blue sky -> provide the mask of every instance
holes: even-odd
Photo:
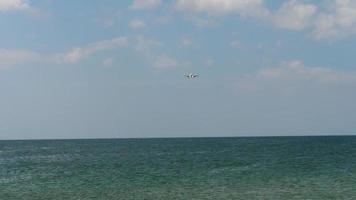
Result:
[[[299,135],[337,135],[354,134],[356,130],[356,74],[354,53],[356,49],[356,2],[349,0],[280,0],[276,1],[252,0],[129,0],[118,1],[110,0],[95,1],[17,0],[0,0],[0,139],[67,138],[166,137]],[[185,80],[184,73],[200,73],[200,79]]]

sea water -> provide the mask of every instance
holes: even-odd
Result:
[[[250,138],[192,138],[170,139],[124,139],[76,140],[0,141],[0,200],[20,200],[63,199],[67,200],[92,199],[104,200],[109,199],[136,200],[145,199],[149,200],[192,199],[269,199],[273,200],[282,199],[356,199],[356,137],[348,137],[272,137]]]

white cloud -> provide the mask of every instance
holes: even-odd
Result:
[[[241,46],[241,42],[238,40],[234,40],[230,42],[230,47],[235,48],[239,48]]]
[[[157,49],[162,47],[164,46],[161,42],[151,38],[148,38],[143,36],[139,36],[132,39],[132,46],[143,58],[146,62],[150,64],[150,66],[157,70],[173,69],[178,67],[181,66],[185,66],[188,64],[183,62],[182,62],[173,57],[163,53],[159,53],[158,54]]]
[[[143,53],[148,53],[150,52],[152,47],[155,47],[162,46],[162,45],[159,41],[142,36],[137,36],[133,41],[133,46],[135,50],[140,52]]]
[[[61,53],[46,54],[27,50],[18,50],[0,49],[0,69],[10,68],[17,65],[41,62],[63,64],[61,63],[70,64],[76,64],[85,59],[97,53],[104,51],[108,51],[116,48],[132,46],[139,54],[151,64],[153,68],[160,70],[165,69],[171,69],[183,64],[174,58],[164,54],[157,54],[151,48],[163,45],[158,41],[141,36],[135,38],[119,37],[109,40],[98,41],[91,44],[80,47],[76,47],[67,52]],[[105,66],[109,66],[113,64],[114,60],[111,56],[102,60],[101,64]]]
[[[213,14],[225,14],[234,12],[238,12],[242,15],[251,15],[249,14],[258,15],[262,15],[265,11],[263,4],[263,0],[177,0],[175,6],[177,10],[185,11],[198,12],[207,12]]]
[[[318,39],[331,39],[340,38],[351,35],[356,34],[356,1],[352,0],[330,0],[319,4],[311,3],[311,1],[291,0],[285,1],[275,12],[267,7],[264,0],[176,0],[174,6],[178,11],[188,11],[194,13],[207,13],[211,15],[203,17],[194,16],[189,18],[189,19],[198,26],[204,27],[218,24],[213,18],[215,15],[238,14],[243,17],[251,18],[275,25],[277,27],[293,31],[301,31],[306,30],[310,31],[313,38]]]
[[[308,25],[312,23],[313,16],[317,13],[317,7],[312,4],[301,3],[296,0],[291,0],[284,3],[277,11],[273,12],[268,9],[264,4],[264,0],[253,0],[249,1],[245,0],[177,0],[175,7],[179,10],[195,12],[205,12],[215,14],[224,14],[237,13],[241,15],[241,16],[257,18],[274,24],[279,27],[288,29],[293,30],[301,30],[308,26]]]
[[[318,39],[322,39],[335,38],[341,37],[356,33],[356,1],[350,0],[335,0],[330,6],[329,12],[321,12],[318,17],[315,24],[315,29],[313,32],[313,36]]]
[[[210,18],[194,17],[189,17],[191,18],[187,18],[187,20],[191,21],[198,27],[203,28],[207,28],[216,27],[218,24],[219,23],[215,20]]]
[[[284,3],[276,13],[271,13],[271,21],[278,27],[297,31],[304,30],[309,28],[312,32],[312,36],[316,39],[333,39],[355,34],[356,34],[356,1],[350,0],[337,0],[327,1],[326,6],[327,10],[312,4],[302,3],[296,0],[291,0],[288,2]]]
[[[194,44],[193,40],[189,37],[182,37],[180,42],[181,44],[181,46],[186,47],[190,47],[194,45]]]
[[[16,65],[29,63],[32,62],[39,61],[41,58],[40,54],[32,51],[24,50],[18,50],[4,49],[0,49],[0,69],[8,68]]]
[[[82,60],[83,59],[88,57],[98,52],[102,51],[109,50],[119,47],[126,46],[128,43],[128,38],[124,37],[118,37],[111,40],[105,40],[93,43],[83,47],[77,47],[73,48],[68,52],[60,56],[61,60],[67,63],[76,63]]]
[[[292,30],[299,31],[304,29],[311,24],[314,17],[317,12],[317,8],[315,5],[311,4],[307,4],[301,3],[296,0],[291,0],[289,1],[284,3],[279,9],[276,13],[271,14],[270,19],[276,26],[287,29]]]
[[[0,0],[0,11],[22,11],[29,10],[32,8],[27,0]]]
[[[22,50],[0,49],[0,69],[10,68],[19,65],[27,65],[35,63],[60,64],[77,64],[82,61],[101,52],[113,50],[117,48],[131,48],[137,51],[137,56],[141,57],[155,69],[159,70],[176,68],[180,66],[187,66],[188,64],[180,61],[166,54],[158,53],[156,47],[160,47],[163,45],[158,41],[141,36],[136,37],[117,37],[110,40],[103,40],[79,47],[75,47],[66,52],[58,53],[43,53],[27,50]],[[108,67],[114,63],[114,58],[110,57],[107,57],[101,60],[101,64]]]
[[[299,79],[316,81],[320,83],[334,83],[341,82],[356,81],[356,77],[355,74],[350,74],[348,73],[321,67],[308,67],[304,65],[302,61],[298,60],[293,60],[291,61],[284,62],[282,67],[278,68],[270,69],[263,70],[259,72],[259,76],[265,78],[270,78],[283,80],[294,80]]]
[[[106,66],[110,66],[113,65],[114,61],[114,59],[110,57],[109,58],[105,58],[102,62],[102,65]]]
[[[245,76],[238,81],[238,85],[240,89],[255,90],[263,89],[272,86],[277,88],[304,87],[310,86],[313,84],[321,85],[340,84],[356,84],[356,72],[345,72],[323,67],[309,67],[304,65],[302,61],[298,60],[292,60],[290,61],[283,62],[281,66],[273,68],[269,68],[263,69],[252,75]]]
[[[135,19],[133,21],[132,19],[129,23],[129,25],[130,27],[135,29],[144,28],[147,26],[145,22],[143,20]]]
[[[170,69],[175,68],[179,66],[179,62],[176,59],[169,56],[163,54],[156,57],[153,61],[153,67],[156,69],[160,69],[158,70],[165,69]]]
[[[51,54],[41,53],[34,51],[29,50],[7,49],[0,49],[0,68],[4,69],[5,68],[9,68],[18,65],[36,63],[40,62],[55,63],[62,63],[75,64],[90,56],[102,51],[110,50],[121,47],[127,46],[128,42],[128,38],[124,37],[118,37],[113,39],[100,41],[81,47],[76,47],[67,52],[61,53],[53,53]]]
[[[134,0],[131,6],[130,7],[131,9],[138,10],[143,10],[152,9],[156,8],[162,4],[162,1],[160,0]]]

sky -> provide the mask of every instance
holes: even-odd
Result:
[[[0,139],[114,138],[161,137],[272,136],[309,135],[350,135],[356,133],[356,72],[355,68],[356,36],[356,0],[273,0],[102,0],[98,1],[76,0],[0,0]],[[191,81],[185,77],[186,73],[198,73],[200,77]]]

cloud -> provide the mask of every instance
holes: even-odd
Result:
[[[108,50],[114,49],[114,48],[126,46],[128,43],[128,38],[126,37],[118,37],[111,40],[105,40],[93,43],[83,47],[77,47],[73,48],[70,51],[59,56],[60,61],[64,61],[66,63],[76,63],[98,52]]]
[[[107,40],[98,41],[90,44],[71,48],[68,52],[47,53],[43,53],[27,50],[0,49],[0,69],[5,69],[21,65],[27,65],[35,63],[60,64],[77,64],[84,60],[101,52],[113,50],[117,48],[124,48],[136,50],[138,57],[141,57],[155,69],[159,70],[176,68],[179,66],[185,66],[188,64],[179,61],[173,57],[166,55],[168,54],[157,53],[157,47],[161,47],[163,45],[159,41],[141,36],[135,37],[126,37],[122,36]],[[101,64],[108,67],[114,63],[114,58],[108,57],[101,61]]]
[[[179,63],[176,59],[166,55],[163,54],[158,56],[153,60],[153,66],[154,68],[159,70],[166,69],[170,69],[175,68],[179,66]]]
[[[135,50],[140,52],[143,53],[147,53],[151,52],[151,48],[156,47],[162,46],[162,43],[156,40],[142,36],[138,36],[133,39],[133,46]]]
[[[267,130],[274,134],[278,132],[282,134],[287,132],[295,134],[306,133],[322,134],[323,133],[338,133],[344,131],[347,133],[351,133],[355,126],[355,111],[356,107],[354,103],[356,96],[354,92],[356,88],[356,71],[344,71],[333,68],[308,66],[299,60],[293,60],[280,63],[277,67],[265,68],[246,76],[242,76],[231,85],[236,97],[232,104],[238,106],[236,112],[243,113],[239,119],[245,120],[241,125],[252,122],[247,129],[263,132]],[[259,127],[255,130],[254,128],[258,120]],[[236,123],[236,117],[232,121]]]
[[[293,60],[291,61],[287,61],[282,64],[283,66],[279,68],[269,69],[263,70],[259,72],[260,77],[267,78],[277,79],[282,80],[310,80],[315,81],[321,83],[332,83],[349,82],[356,81],[356,74],[348,73],[327,68],[319,67],[308,67],[304,65],[302,61],[298,60]]]
[[[235,48],[239,48],[241,46],[241,42],[238,40],[234,40],[230,42],[230,47]]]
[[[27,0],[0,0],[0,12],[3,11],[24,11],[29,10],[32,8]]]
[[[134,0],[131,6],[130,7],[131,9],[136,10],[143,10],[154,9],[158,7],[162,4],[162,0]]]
[[[313,17],[317,11],[317,7],[312,4],[301,3],[296,0],[291,0],[284,3],[278,10],[274,12],[269,10],[264,4],[264,0],[253,0],[249,1],[243,0],[177,0],[175,6],[177,10],[195,12],[199,13],[204,12],[212,14],[219,14],[221,15],[226,14],[237,13],[245,17],[250,17],[255,18],[272,23],[279,27],[288,29],[293,30],[302,30],[310,24]]]
[[[181,46],[184,47],[190,47],[194,46],[194,43],[192,38],[188,37],[182,37],[180,43]]]
[[[207,28],[216,27],[218,24],[219,23],[215,20],[210,18],[194,17],[190,17],[185,19],[187,19],[187,20],[192,22],[198,27],[203,28]]]
[[[145,22],[143,20],[135,19],[133,21],[132,19],[129,23],[129,25],[130,27],[135,29],[144,28],[147,26]]]
[[[345,72],[323,67],[313,67],[305,66],[303,62],[299,60],[290,60],[282,63],[279,67],[263,69],[252,75],[248,75],[243,77],[238,81],[238,85],[240,89],[249,90],[256,90],[265,89],[269,87],[288,89],[292,88],[301,87],[305,88],[314,85],[323,85],[327,86],[334,85],[347,84],[351,84],[356,86],[356,72]]]
[[[271,13],[270,16],[270,20],[277,26],[281,28],[298,31],[302,30],[311,25],[314,17],[317,12],[317,8],[315,5],[311,4],[307,4],[301,3],[295,0],[290,0],[292,1],[285,2],[275,13]]]
[[[158,53],[163,51],[159,49],[165,46],[161,43],[161,42],[151,38],[149,38],[142,36],[137,36],[139,37],[132,38],[131,43],[132,41],[132,46],[143,58],[151,67],[157,70],[161,70],[172,69],[176,68],[180,66],[187,66],[187,63],[180,61],[175,58],[164,53]]]
[[[18,50],[4,49],[0,49],[0,69],[8,68],[17,65],[24,64],[32,62],[39,61],[41,58],[40,54],[38,53],[26,50]]]
[[[312,34],[315,38],[320,39],[337,38],[347,36],[356,33],[356,1],[350,0],[336,0],[328,7],[330,8],[328,12],[323,12],[319,13],[315,24],[315,28]]]
[[[350,0],[332,0],[317,4],[299,0],[292,0],[286,1],[276,10],[272,10],[267,7],[264,0],[184,0],[176,0],[174,6],[176,10],[188,12],[195,14],[209,14],[208,16],[200,15],[200,17],[195,16],[190,18],[192,22],[201,27],[207,27],[203,24],[217,24],[217,22],[212,18],[217,15],[238,14],[242,17],[262,21],[273,25],[279,28],[294,31],[302,31],[307,30],[312,37],[317,40],[342,38],[351,35],[356,34],[356,1]]]
[[[265,10],[263,6],[263,0],[248,0],[250,1],[244,0],[177,0],[175,6],[176,9],[181,11],[200,12],[206,12],[212,14],[226,14],[236,12],[240,13],[242,15],[250,15],[252,14],[257,15],[262,14]]]
[[[19,65],[35,63],[58,63],[75,64],[97,53],[104,51],[110,50],[121,47],[127,46],[128,42],[128,37],[117,37],[110,40],[104,40],[93,43],[85,46],[79,47],[75,47],[67,52],[61,53],[54,53],[50,54],[46,53],[42,53],[30,50],[8,49],[0,49],[0,69],[10,68]]]
[[[106,66],[110,66],[113,65],[114,61],[115,60],[111,57],[107,58],[106,58],[102,61],[102,65]]]

